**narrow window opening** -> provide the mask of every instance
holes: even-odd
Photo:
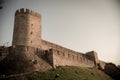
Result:
[[[68,54],[68,59],[70,56],[70,54]]]
[[[59,51],[57,51],[58,56],[59,55]]]
[[[31,32],[31,36],[33,33],[34,32]]]

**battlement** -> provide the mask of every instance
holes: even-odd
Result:
[[[16,10],[15,15],[15,16],[19,14],[29,14],[37,17],[41,17],[42,16],[38,13],[28,9],[21,8],[21,9]]]

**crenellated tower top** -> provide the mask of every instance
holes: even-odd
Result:
[[[22,13],[24,14],[28,14],[38,17],[40,17],[40,14],[31,10],[22,8],[17,10],[16,9],[15,16]]]

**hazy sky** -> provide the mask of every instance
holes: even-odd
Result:
[[[52,42],[53,42],[76,51],[83,52],[87,52],[93,50],[97,52],[100,60],[102,60],[108,62],[112,62],[118,64],[120,64],[120,15],[120,7],[119,0],[4,0],[4,1],[3,5],[2,3],[3,9],[0,10],[0,45],[2,45],[8,41],[10,46],[12,42],[13,29],[14,23],[14,14],[17,9],[22,8],[27,8],[37,12],[41,14],[42,16],[42,39]]]

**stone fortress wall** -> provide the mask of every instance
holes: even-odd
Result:
[[[98,58],[97,53],[93,51],[86,53],[86,54],[74,51],[61,46],[47,41],[41,39],[41,15],[33,11],[26,9],[25,11],[22,7],[22,9],[16,11],[15,16],[14,30],[13,35],[13,39],[12,46],[5,48],[9,51],[6,53],[9,53],[3,61],[0,62],[0,69],[3,70],[3,74],[4,72],[11,73],[17,73],[40,70],[47,70],[53,68],[54,68],[57,66],[73,66],[90,67],[96,67],[100,62],[100,60]],[[11,67],[14,65],[16,70],[15,70]],[[100,64],[104,66],[101,67],[104,67],[105,66],[102,64]],[[5,70],[9,70],[8,71],[4,71],[5,68]],[[10,69],[12,71],[9,71]],[[21,68],[22,66],[22,70]],[[4,69],[2,69],[3,67]]]
[[[47,50],[48,48],[48,50],[51,49],[52,49],[52,54],[53,52],[52,56],[53,54],[53,66],[74,66],[89,67],[94,67],[95,65],[93,60],[89,59],[88,58],[84,53],[77,52],[66,48],[53,43],[43,40],[42,41],[42,45],[43,49]]]
[[[94,65],[94,61],[95,59],[91,60],[93,59],[88,59],[84,54],[77,52],[74,51],[52,43],[44,40],[41,40],[41,18],[40,14],[37,13],[33,11],[26,9],[27,10],[23,9],[19,9],[21,10],[17,10],[15,14],[15,23],[14,28],[13,41],[13,45],[21,45],[35,47],[39,49],[40,48],[44,50],[47,50],[52,49],[53,53],[51,58],[52,58],[54,59],[50,59],[52,64],[54,65],[52,66],[59,66],[72,65],[76,66],[93,67]]]

